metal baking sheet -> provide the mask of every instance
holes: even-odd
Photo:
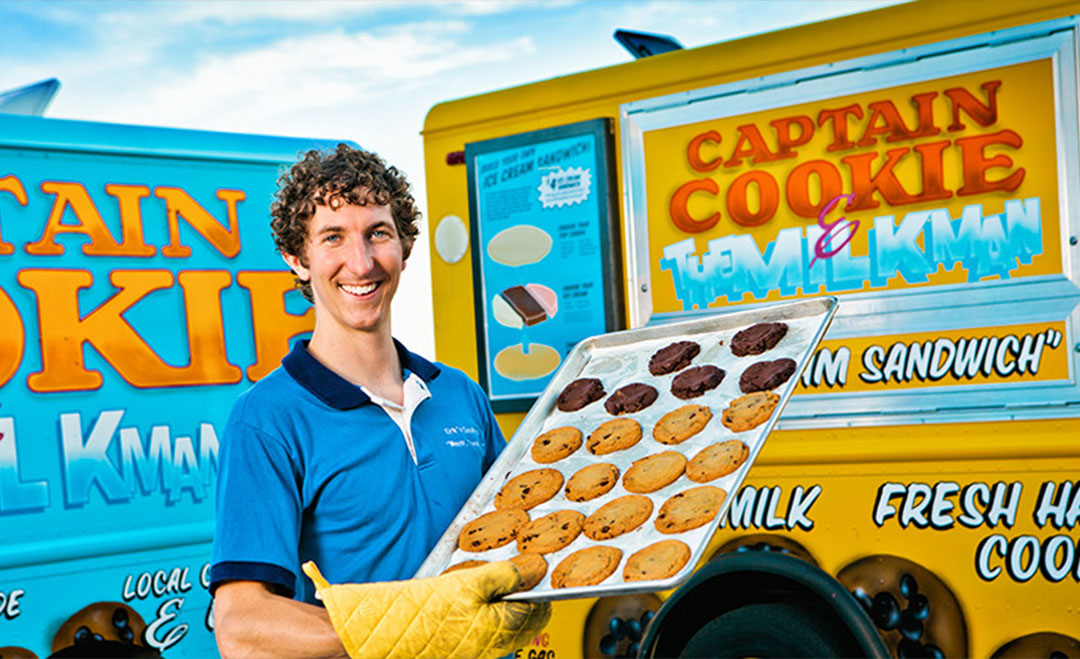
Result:
[[[438,575],[448,567],[467,560],[502,561],[517,555],[516,543],[483,552],[463,552],[456,543],[464,524],[494,509],[494,496],[510,478],[537,468],[557,468],[566,479],[583,467],[598,462],[614,463],[620,470],[620,481],[609,493],[587,502],[570,502],[562,493],[526,512],[534,520],[557,510],[574,509],[588,516],[604,504],[629,493],[622,487],[622,477],[634,461],[651,454],[675,449],[690,459],[709,444],[739,438],[750,448],[746,461],[736,472],[707,483],[728,493],[717,515],[707,525],[679,534],[660,534],[653,523],[663,502],[678,492],[702,485],[683,476],[671,484],[646,495],[654,505],[651,517],[636,529],[615,538],[597,542],[582,534],[560,551],[543,555],[549,564],[547,574],[534,589],[509,595],[504,599],[541,601],[660,591],[676,587],[692,574],[704,551],[797,384],[798,377],[824,335],[837,307],[836,297],[823,297],[706,317],[684,322],[605,334],[584,340],[573,349],[521,424],[515,434],[417,572],[416,578]],[[629,449],[596,457],[584,448],[590,433],[601,424],[614,418],[605,410],[602,399],[570,414],[556,409],[556,399],[566,385],[581,377],[600,378],[608,395],[628,383],[644,382],[657,388],[658,399],[646,409],[628,416],[641,423],[643,439]],[[796,373],[776,391],[781,400],[768,421],[751,430],[735,433],[721,424],[719,416],[732,400],[741,395],[738,376],[753,363],[785,357],[796,360]],[[671,381],[679,372],[654,377],[648,370],[648,361],[654,352],[677,340],[695,340],[703,348],[690,365],[716,364],[727,373],[719,387],[687,401],[671,394]],[[617,546],[624,554],[615,572],[598,585],[556,589],[549,580],[558,563],[575,551],[594,545]],[[676,575],[662,580],[624,582],[621,573],[631,553],[664,539],[680,539],[691,548],[691,558]],[[677,445],[660,444],[652,436],[652,427],[665,413],[687,404],[708,405],[714,417],[702,431]],[[551,429],[571,424],[583,433],[583,445],[573,455],[554,463],[538,464],[530,457],[534,438]],[[789,331],[775,347],[760,355],[737,357],[730,350],[731,338],[740,330],[757,323],[785,321]]]

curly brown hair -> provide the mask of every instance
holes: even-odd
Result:
[[[297,257],[306,268],[304,249],[308,236],[308,224],[318,205],[325,205],[335,209],[345,204],[389,206],[403,247],[403,258],[407,259],[418,234],[420,214],[404,174],[392,166],[388,166],[377,154],[339,143],[334,151],[309,150],[277,181],[278,187],[270,212],[274,241],[279,252]],[[307,300],[313,301],[310,284],[296,276],[297,285]]]

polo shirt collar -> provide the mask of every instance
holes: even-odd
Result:
[[[298,383],[318,398],[335,409],[342,410],[352,409],[371,402],[370,398],[357,386],[349,382],[329,369],[312,356],[308,350],[309,340],[302,340],[295,343],[290,353],[282,360],[282,364],[288,374]],[[401,343],[394,339],[394,343],[403,371],[403,377],[407,379],[410,373],[414,373],[427,383],[439,375],[440,370],[438,366],[407,350]]]

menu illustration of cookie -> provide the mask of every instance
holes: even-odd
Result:
[[[527,345],[512,345],[498,352],[494,361],[495,371],[505,378],[516,381],[527,380],[543,377],[553,372],[561,362],[561,358],[558,352],[551,347],[543,344],[532,343]]]
[[[496,321],[503,326],[518,329],[535,325],[555,317],[558,310],[558,296],[552,289],[540,284],[529,283],[523,286],[519,285],[507,288],[492,299],[492,312]]]
[[[547,256],[551,249],[553,241],[551,236],[543,230],[535,226],[523,224],[513,226],[503,230],[496,234],[487,245],[487,252],[491,259],[497,263],[508,266],[521,266],[540,262]]]

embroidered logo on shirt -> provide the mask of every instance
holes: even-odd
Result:
[[[448,426],[444,428],[444,434],[449,437],[445,442],[447,446],[454,447],[463,447],[465,446],[478,447],[482,446],[480,429],[469,426]]]

